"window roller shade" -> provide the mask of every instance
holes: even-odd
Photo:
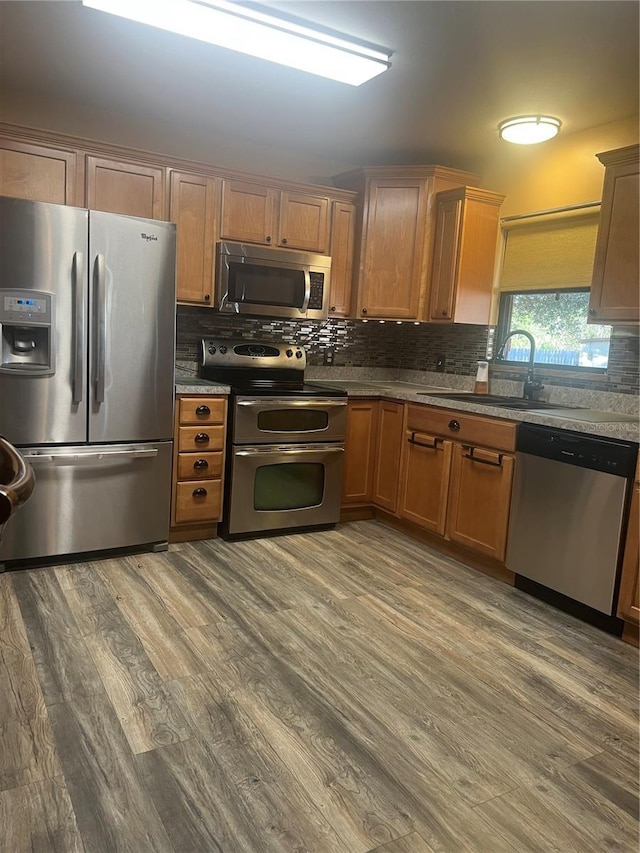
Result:
[[[503,223],[505,234],[505,248],[499,287],[500,291],[551,290],[591,286],[594,255],[599,218],[599,209],[578,215],[557,215],[522,219]]]

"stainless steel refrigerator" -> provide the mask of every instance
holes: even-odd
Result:
[[[173,224],[57,205],[0,197],[0,433],[18,448],[35,469],[36,486],[29,502],[10,520],[0,547],[0,562],[137,546],[166,543],[169,531],[174,383],[175,317],[175,228]]]

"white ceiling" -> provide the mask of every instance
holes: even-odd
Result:
[[[0,2],[0,82],[6,90],[62,99],[146,119],[200,127],[205,132],[230,132],[240,138],[354,164],[433,162],[481,171],[484,161],[498,152],[497,122],[505,117],[531,112],[547,112],[563,120],[563,133],[570,133],[638,114],[639,3],[614,0],[536,0],[387,2],[314,0],[265,4],[392,49],[392,70],[356,88],[329,81],[83,8],[78,1]]]

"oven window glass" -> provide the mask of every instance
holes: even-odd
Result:
[[[229,276],[228,301],[261,305],[281,306],[302,309],[305,295],[305,279],[303,270],[266,266],[248,263],[236,263],[229,261]]]
[[[256,469],[254,477],[254,510],[259,511],[281,511],[321,506],[324,492],[325,466],[321,463],[306,463],[286,462],[284,463],[260,466]]]
[[[257,428],[262,431],[285,432],[306,432],[326,430],[328,426],[329,418],[328,412],[320,409],[310,409],[290,407],[281,409],[272,409],[259,412],[257,416]]]

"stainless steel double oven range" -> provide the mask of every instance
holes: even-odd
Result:
[[[344,391],[322,389],[303,382],[307,356],[303,348],[293,345],[275,345],[242,341],[203,339],[202,344],[201,377],[232,387],[227,450],[227,477],[221,533],[224,538],[242,538],[261,534],[331,526],[339,520],[341,498],[347,403]]]

